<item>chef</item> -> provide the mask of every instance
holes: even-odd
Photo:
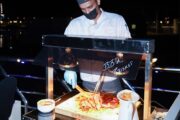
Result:
[[[122,16],[118,14],[105,11],[100,7],[100,0],[77,0],[77,2],[83,14],[84,15],[82,15],[71,20],[69,24],[65,30],[64,34],[68,36],[76,36],[78,35],[89,36],[106,38],[109,37],[115,37],[127,39],[127,38],[131,38],[131,35],[128,27],[123,16]],[[96,85],[100,78],[103,68],[102,63],[98,63],[102,61],[98,61],[94,60],[88,61],[86,60],[88,59],[83,59],[79,62],[80,64],[80,77],[83,82],[82,83],[83,87],[87,90],[90,91],[94,91]],[[106,76],[108,75],[104,74],[103,81],[104,81],[102,85],[101,91],[117,93],[118,92],[122,89],[121,83],[119,79],[114,75]],[[65,74],[65,80],[75,88],[75,87],[77,83],[77,77],[76,72],[72,71],[66,71]],[[71,74],[71,78],[68,74],[67,73]]]

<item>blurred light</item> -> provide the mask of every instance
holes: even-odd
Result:
[[[156,70],[155,73],[159,73],[160,72]]]
[[[23,61],[21,61],[21,64],[25,64],[25,62]]]
[[[23,60],[19,58],[16,60],[18,63],[25,64],[25,60],[24,62]]]
[[[9,49],[13,49],[12,45],[11,47],[10,45]]]
[[[157,58],[153,58],[152,60],[152,64],[156,62],[157,62],[158,59]]]
[[[14,19],[13,23],[17,23],[19,21],[15,20]]]
[[[0,35],[0,48],[4,47],[3,46],[3,35]]]
[[[132,24],[131,27],[132,29],[136,29],[136,24]]]
[[[160,23],[161,24],[164,22],[161,20]]]
[[[117,57],[122,58],[123,58],[123,53],[122,52],[118,52],[116,55]]]
[[[18,58],[16,61],[17,61],[18,63],[22,60]]]

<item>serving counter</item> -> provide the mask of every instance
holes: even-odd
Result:
[[[97,117],[98,118],[89,117],[91,116],[87,117],[84,117],[79,115],[75,117],[72,113],[68,113],[73,115],[64,115],[64,113],[60,114],[62,113],[56,113],[55,110],[49,113],[41,113],[37,110],[33,110],[23,115],[23,120],[54,120],[52,119],[57,120],[78,120],[76,119],[81,120],[109,120],[109,118],[110,118],[114,120],[118,119],[116,118],[118,117],[114,116],[116,119],[113,119],[113,116],[112,118],[109,113],[107,114],[106,115],[107,118],[101,119]],[[69,100],[78,94],[78,91],[74,90],[73,91],[66,94],[56,99],[56,105],[62,104],[63,103],[68,100]],[[142,116],[143,110],[143,106],[140,106],[138,110],[138,113],[140,117],[138,118],[141,120],[143,120]],[[104,116],[100,116],[98,117],[102,117]]]
[[[154,40],[150,39],[126,39],[126,40],[122,38],[103,38],[101,37],[97,38],[86,36],[76,36],[70,37],[62,35],[54,35],[50,34],[52,35],[44,35],[42,38],[42,44],[43,48],[39,55],[36,58],[35,62],[40,65],[46,66],[47,70],[47,74],[46,86],[47,90],[46,95],[47,93],[47,98],[53,98],[53,83],[54,75],[53,77],[54,69],[59,68],[64,71],[64,68],[62,68],[62,63],[67,63],[71,65],[70,61],[76,64],[75,58],[90,59],[100,61],[101,64],[97,64],[102,68],[100,70],[104,69],[108,69],[114,67],[117,62],[115,58],[120,54],[120,55],[124,55],[126,59],[132,61],[131,58],[136,59],[136,56],[140,56],[145,56],[145,67],[144,90],[144,103],[143,120],[147,120],[150,116],[151,106],[151,99],[152,77],[152,65],[151,61],[152,59],[152,55],[154,51]],[[126,68],[121,68],[123,67],[117,69],[117,65],[116,67],[116,71],[115,72],[124,72],[124,70],[129,69],[131,65],[131,64],[124,67]],[[67,58],[67,48],[69,48],[72,54],[71,55],[71,59],[65,58],[65,55]],[[130,74],[136,73],[136,71],[131,70]],[[132,75],[135,77],[130,77],[130,79],[135,79],[136,75]],[[99,70],[95,70],[94,72],[100,72]],[[75,66],[75,71],[78,71]],[[77,65],[81,64],[82,63],[77,63]],[[138,57],[137,62],[140,58]],[[133,62],[133,64],[136,63],[136,62]],[[129,79],[129,76],[126,78]],[[139,65],[135,65],[136,67]],[[114,73],[114,69],[112,70]],[[70,68],[65,68],[68,69]]]

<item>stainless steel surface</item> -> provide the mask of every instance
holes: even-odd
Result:
[[[151,60],[152,62],[152,56],[151,54],[147,54],[145,64],[145,76],[144,91],[144,112],[143,117],[144,115],[144,120],[148,120],[150,118],[151,108],[151,94],[152,90],[151,92],[152,88],[152,65]]]
[[[167,89],[159,88],[152,88],[153,91],[157,91],[171,93],[180,93],[180,91]],[[131,87],[134,89],[144,89],[144,87],[134,86]]]
[[[178,72],[180,73],[180,68],[174,68],[162,67],[154,67],[153,70],[161,70],[165,71]]]
[[[153,66],[153,68],[151,69],[155,70],[164,71],[175,72],[179,73],[180,72],[180,68],[176,67],[167,67],[169,66],[165,67],[161,67]],[[141,66],[140,69],[144,69],[146,67]]]
[[[49,98],[53,99],[53,88],[54,90],[53,86],[54,88],[53,80],[54,74],[53,76],[54,72],[53,74],[53,68],[51,67],[47,67],[47,71],[45,72],[47,72],[46,76],[47,74],[46,88],[46,97]]]
[[[17,88],[16,90],[18,94],[21,98],[22,102],[23,100],[24,106],[24,113],[27,113],[28,111],[28,102],[24,95],[23,95],[22,91],[21,91]]]
[[[113,52],[117,52],[117,51],[133,53],[137,54],[148,53],[153,53],[154,51],[154,40],[152,39],[129,39],[127,40],[123,38],[119,38],[115,37],[116,38],[111,37],[107,38],[109,37],[104,38],[102,37],[96,38],[89,36],[84,36],[66,37],[68,36],[53,34],[55,35],[44,35],[42,38],[42,45],[48,47],[64,47],[62,48],[70,47],[74,49],[79,49],[90,50],[94,51],[95,50],[100,51]]]

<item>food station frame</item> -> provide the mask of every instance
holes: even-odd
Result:
[[[53,65],[54,63],[53,56],[49,54],[52,48],[65,48],[69,47],[73,49],[77,49],[93,51],[97,51],[118,52],[135,54],[139,54],[143,56],[145,56],[145,66],[144,71],[145,69],[144,88],[144,99],[143,120],[147,120],[150,118],[151,112],[151,102],[152,82],[152,56],[154,52],[155,48],[154,41],[153,39],[127,39],[127,40],[120,38],[97,38],[81,36],[68,37],[68,36],[53,34],[54,35],[51,34],[47,35],[43,35],[42,40],[42,45],[43,47],[48,49],[47,52],[47,58],[46,63],[47,61],[46,70],[46,97],[48,98],[52,98],[53,100],[53,95],[54,89],[53,91],[54,86],[53,83],[54,75],[53,77],[54,70]]]

